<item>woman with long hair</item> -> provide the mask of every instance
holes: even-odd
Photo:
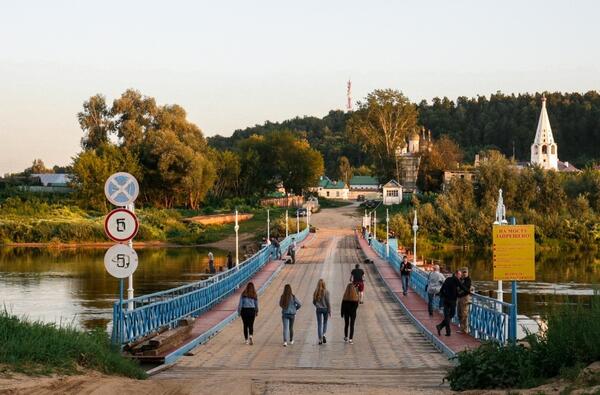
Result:
[[[329,292],[326,288],[324,280],[320,279],[317,284],[316,288],[313,295],[313,304],[315,305],[317,318],[317,330],[319,342],[319,345],[326,343],[326,339],[325,334],[326,334],[328,317],[332,316],[331,315],[331,308],[329,296]]]
[[[359,303],[359,296],[353,284],[349,283],[346,288],[345,292],[343,296],[341,307],[341,315],[344,320],[344,341],[353,344],[354,326],[356,318],[356,314]]]
[[[253,345],[253,327],[255,319],[258,313],[258,305],[257,294],[253,282],[249,282],[241,295],[238,307],[238,314],[241,316],[243,324],[243,331],[246,345],[247,344]]]
[[[280,298],[280,302],[279,304],[282,310],[283,334],[283,346],[287,347],[288,339],[292,345],[294,344],[293,335],[293,328],[296,312],[301,307],[301,303],[294,295],[290,284],[286,284],[283,292]]]

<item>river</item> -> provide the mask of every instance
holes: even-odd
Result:
[[[18,316],[26,315],[31,319],[52,322],[72,323],[81,328],[107,327],[111,318],[112,303],[118,296],[118,280],[108,275],[104,269],[103,260],[105,249],[0,248],[0,302],[10,311]],[[542,315],[554,306],[570,303],[586,303],[600,283],[600,255],[593,253],[576,253],[560,254],[552,252],[543,252],[536,255],[536,281],[519,283],[519,313],[534,316]],[[135,295],[141,295],[167,289],[198,280],[201,273],[205,273],[208,265],[208,248],[144,248],[138,250],[140,263],[134,277]],[[490,251],[429,250],[423,252],[428,259],[435,259],[445,267],[454,268],[468,266],[478,293],[485,293],[498,287],[493,281]],[[226,252],[211,248],[214,254],[217,267],[226,265]],[[510,302],[510,283],[505,283],[505,300]]]
[[[118,296],[119,281],[107,274],[102,260],[106,249],[89,249],[16,248],[0,247],[0,301],[8,311],[19,316],[26,316],[35,321],[71,323],[81,328],[107,327],[112,317],[112,305]],[[208,269],[208,248],[143,248],[137,250],[139,258],[139,265],[134,275],[134,283],[135,295],[142,295],[179,286],[200,279],[199,275]],[[215,256],[215,266],[226,266],[226,251],[210,249]]]

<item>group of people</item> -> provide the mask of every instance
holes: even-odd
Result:
[[[450,277],[446,278],[440,271],[439,265],[434,265],[434,271],[428,275],[427,289],[428,297],[428,307],[429,315],[433,316],[433,306],[435,296],[439,296],[441,308],[443,306],[443,320],[436,327],[439,337],[443,328],[446,336],[451,336],[451,322],[457,311],[458,305],[458,316],[460,324],[460,328],[459,333],[469,333],[469,324],[468,319],[471,300],[471,295],[473,291],[471,279],[467,268],[458,269]]]
[[[342,297],[340,314],[344,321],[344,341],[353,345],[354,331],[358,306],[363,303],[364,287],[364,272],[358,263],[351,274],[350,280]],[[243,323],[243,331],[245,344],[253,345],[254,323],[259,311],[258,298],[253,282],[249,282],[239,298],[238,311]],[[302,303],[294,294],[290,284],[286,284],[279,301],[282,315],[283,347],[294,344],[294,324],[297,311],[302,307]],[[327,343],[326,333],[328,321],[331,317],[332,311],[329,291],[324,280],[320,279],[313,294],[312,300],[316,314],[318,345]]]

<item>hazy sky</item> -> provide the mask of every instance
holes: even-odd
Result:
[[[347,77],[353,80],[354,97],[359,99],[375,88],[398,88],[414,101],[447,95],[452,98],[497,92],[580,91],[600,89],[600,2],[594,1],[305,1],[88,1],[23,1],[0,2],[0,174],[22,170],[39,156],[47,165],[68,164],[78,150],[82,133],[75,118],[84,100],[99,92],[111,101],[129,87],[156,98],[159,104],[178,103],[188,111],[188,117],[208,135],[231,133],[238,128],[305,115],[323,116],[331,109],[343,109]]]

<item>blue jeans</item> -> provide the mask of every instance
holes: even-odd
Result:
[[[320,341],[325,334],[326,334],[327,329],[328,313],[329,315],[328,309],[318,308],[316,310],[317,321],[317,325],[318,337]]]
[[[433,306],[435,295],[435,294],[428,293],[428,309],[429,315],[432,315],[433,313]]]
[[[402,287],[404,296],[405,295],[407,295],[408,290],[409,286],[410,276],[408,275],[401,275]]]
[[[293,339],[293,328],[295,317],[295,315],[284,315],[282,316],[283,328],[283,341],[285,342],[294,340]]]

